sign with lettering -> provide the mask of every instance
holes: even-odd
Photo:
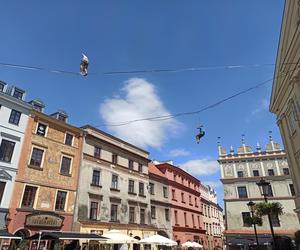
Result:
[[[55,214],[45,213],[41,213],[39,214],[30,214],[26,216],[26,223],[25,221],[26,226],[48,227],[53,227],[58,228],[56,227],[61,227],[63,224],[64,217]]]

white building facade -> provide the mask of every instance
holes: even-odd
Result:
[[[229,249],[239,249],[242,244],[246,250],[255,242],[254,230],[252,224],[251,226],[246,218],[251,215],[247,204],[250,200],[256,203],[263,202],[263,198],[257,184],[262,178],[271,183],[268,198],[268,202],[279,202],[283,205],[284,214],[279,216],[273,216],[272,221],[273,227],[276,235],[281,235],[293,237],[295,232],[299,229],[299,225],[296,214],[294,211],[295,207],[294,200],[295,192],[288,165],[285,152],[281,148],[279,144],[274,142],[270,135],[270,140],[263,152],[258,144],[255,152],[253,152],[251,147],[245,144],[243,139],[242,144],[238,149],[236,154],[232,147],[228,155],[225,149],[219,145],[219,162],[221,170],[221,179],[224,189],[224,203],[226,226],[224,234],[226,238],[226,243]],[[271,236],[270,227],[267,216],[263,216],[263,226],[257,226],[257,231],[261,248],[272,241]]]
[[[32,106],[25,102],[25,92],[17,87],[10,87],[4,82],[0,81],[0,228],[6,228],[6,217],[10,203],[12,194],[13,186],[15,179],[21,149],[28,120],[28,117]]]

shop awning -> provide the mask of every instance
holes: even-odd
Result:
[[[9,233],[5,230],[0,230],[0,239],[12,239],[21,240],[22,238]]]
[[[256,245],[256,240],[254,236],[252,238],[251,236],[237,237],[232,236],[230,237],[228,237],[227,235],[226,240],[227,245],[236,245],[241,246],[252,245]],[[272,238],[269,236],[259,236],[258,239],[260,245],[268,245],[272,243]]]
[[[36,233],[36,234],[27,238],[29,240],[38,240],[40,236],[41,241],[42,240],[88,240],[105,241],[108,239],[106,238],[96,234],[90,233],[70,232],[41,232],[41,236],[40,233]]]

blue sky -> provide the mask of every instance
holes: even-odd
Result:
[[[47,114],[62,108],[68,112],[72,124],[80,126],[88,123],[140,146],[150,152],[151,159],[162,160],[173,160],[175,164],[184,165],[203,182],[214,182],[221,202],[223,195],[222,187],[218,184],[219,170],[214,160],[218,158],[216,144],[218,136],[222,137],[222,144],[228,149],[232,144],[236,149],[240,144],[241,134],[246,134],[246,143],[255,146],[258,141],[264,146],[268,139],[268,131],[272,129],[274,139],[281,142],[274,115],[268,113],[268,105],[271,88],[270,83],[255,91],[236,98],[218,107],[194,116],[188,116],[161,122],[143,122],[120,127],[106,127],[105,123],[113,123],[152,116],[198,110],[227,96],[273,77],[274,66],[237,69],[222,69],[193,72],[161,73],[146,73],[122,75],[103,75],[108,71],[201,67],[205,66],[269,64],[275,64],[284,0],[262,0],[242,1],[238,0],[218,1],[199,0],[183,1],[176,0],[154,1],[122,0],[124,1],[47,1],[7,1],[1,5],[0,25],[1,31],[0,62],[37,66],[78,72],[81,52],[85,52],[90,58],[89,75],[87,79],[77,76],[51,73],[46,71],[34,71],[0,67],[0,79],[23,88],[27,91],[27,100],[39,98],[45,102]],[[204,124],[206,135],[200,144],[196,144],[194,138],[199,124]]]

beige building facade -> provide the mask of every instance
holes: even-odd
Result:
[[[83,147],[82,163],[80,169],[80,175],[78,188],[77,203],[75,208],[74,225],[74,230],[87,233],[92,232],[102,234],[112,229],[116,229],[126,234],[139,239],[152,235],[156,232],[156,228],[151,225],[151,214],[148,169],[148,152],[88,125],[82,128],[85,132],[85,137]]]
[[[277,115],[277,123],[279,127],[285,147],[293,181],[295,186],[295,198],[296,210],[299,220],[300,218],[300,77],[299,63],[300,57],[300,31],[299,27],[300,21],[300,10],[299,1],[293,0],[286,0],[279,45],[278,49],[276,67],[274,77],[270,106],[270,111]]]
[[[286,235],[292,237],[299,228],[296,212],[294,212],[295,206],[294,201],[295,193],[285,152],[281,149],[279,144],[275,143],[270,135],[269,142],[263,151],[259,144],[254,152],[242,139],[242,144],[238,149],[236,154],[232,147],[229,153],[219,144],[219,162],[221,170],[221,179],[224,189],[224,203],[226,226],[224,234],[226,238],[226,243],[229,249],[239,249],[237,244],[242,244],[246,249],[255,242],[254,230],[252,226],[247,223],[246,217],[250,217],[250,212],[247,203],[251,200],[256,203],[264,201],[260,191],[256,183],[263,178],[271,183],[268,200],[271,202],[280,202],[283,206],[284,210],[284,214],[278,217],[272,217],[274,229],[276,235]],[[263,218],[263,225],[257,227],[260,244],[268,244],[271,240],[271,234],[268,220],[265,215]]]
[[[203,219],[204,229],[206,230],[206,234],[205,245],[207,246],[208,250],[223,249],[223,232],[224,226],[222,209],[217,202],[217,195],[215,191],[209,186],[201,184],[200,186],[201,202],[201,208]]]

